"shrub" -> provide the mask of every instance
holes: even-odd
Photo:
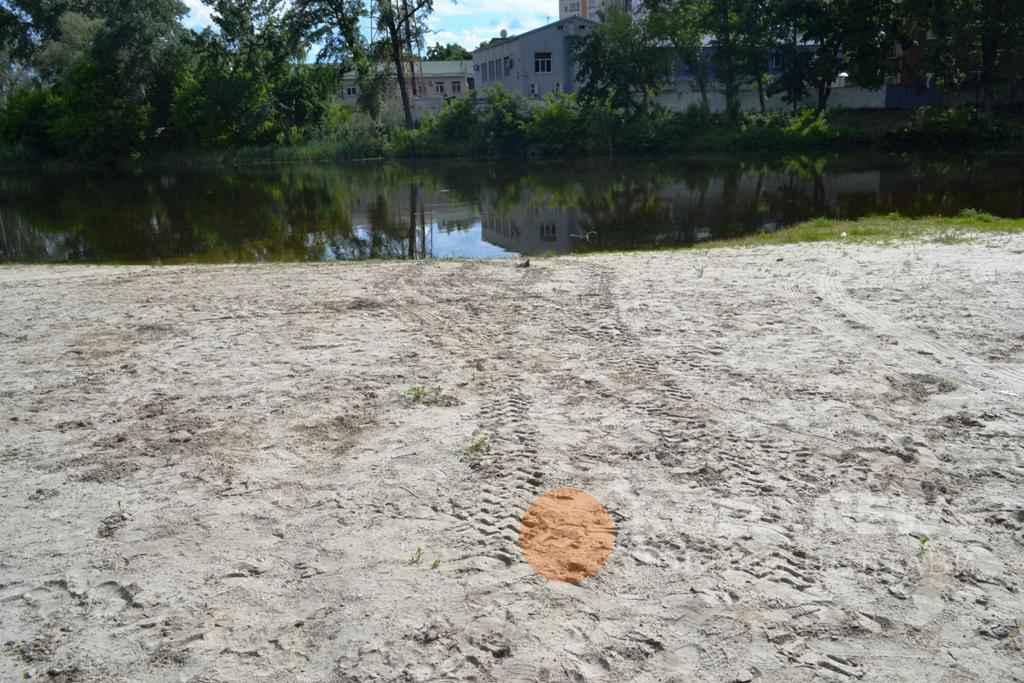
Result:
[[[483,106],[480,111],[480,134],[481,152],[488,156],[516,156],[522,153],[526,137],[525,132],[530,114],[526,102],[503,88],[496,87],[488,89]]]
[[[776,112],[761,114],[747,114],[742,117],[734,142],[734,147],[752,151],[774,151],[798,149],[813,149],[827,146],[844,141],[846,135],[832,126],[825,113],[820,113],[813,109],[806,109],[794,114]]]
[[[570,94],[550,94],[539,104],[532,108],[529,118],[525,123],[525,135],[530,144],[538,146],[543,154],[562,153],[576,153],[584,149],[586,145],[585,129],[582,111],[575,96]]]
[[[928,147],[939,144],[946,146],[965,146],[1011,140],[1014,132],[997,121],[982,115],[974,106],[950,107],[922,107],[915,112],[909,124],[902,128],[889,134],[885,139],[890,146],[902,147],[913,146]]]
[[[22,89],[14,92],[8,99],[6,105],[0,113],[0,139],[11,144],[33,149],[43,153],[53,153],[57,151],[53,143],[52,128],[55,122],[61,115],[63,103],[60,97],[50,89]]]
[[[475,92],[466,97],[449,99],[436,114],[423,116],[414,130],[402,128],[395,129],[386,148],[386,153],[393,156],[455,156],[481,152],[482,142],[481,106]]]

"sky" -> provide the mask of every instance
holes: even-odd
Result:
[[[506,30],[511,34],[519,34],[558,19],[558,0],[521,0],[513,5],[507,3],[482,0],[434,0],[434,11],[429,21],[431,32],[427,37],[427,44],[442,43],[457,43],[472,51],[482,42],[499,35],[501,30]],[[210,24],[210,9],[199,0],[184,0],[190,11],[184,22],[187,27],[200,29]]]

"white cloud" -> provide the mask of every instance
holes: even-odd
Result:
[[[456,42],[471,50],[476,48],[480,43],[498,36],[503,29],[514,35],[528,31],[558,19],[558,0],[521,0],[515,5],[514,14],[510,14],[507,6],[497,6],[485,0],[435,0],[434,12],[430,20],[432,34],[427,39],[430,44]]]
[[[468,2],[453,0],[437,0],[433,6],[433,17],[471,16],[478,12]]]
[[[202,29],[208,26],[212,25],[212,9],[200,0],[184,0],[189,12],[184,19],[183,24],[190,28]]]
[[[483,0],[437,0],[434,5],[434,16],[471,16],[475,15],[481,17],[496,14],[494,4]],[[522,16],[529,15],[543,18],[550,15],[552,22],[558,18],[558,0],[520,0],[516,5],[517,13]]]
[[[436,42],[443,44],[454,43],[458,44],[471,51],[475,49],[483,42],[492,38],[500,33],[500,28],[497,32],[493,28],[477,27],[456,31],[437,31],[430,36],[428,42],[431,46]]]
[[[511,35],[520,34],[539,27],[547,23],[547,16],[523,14],[512,17],[492,12],[473,13],[472,19],[466,14],[439,20],[431,21],[432,32],[427,38],[428,45],[437,42],[444,44],[455,42],[472,51],[483,42],[499,36],[503,29]]]

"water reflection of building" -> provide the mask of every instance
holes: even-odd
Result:
[[[556,202],[542,191],[522,190],[513,201],[485,194],[481,198],[482,239],[504,249],[525,254],[561,253],[593,249],[623,249],[686,244],[768,230],[820,215],[857,216],[876,208],[881,194],[881,174],[877,171],[828,175],[800,169],[789,171],[759,171],[694,172],[689,178],[672,182],[626,178],[605,181],[612,187],[608,192],[583,191],[576,200]]]
[[[470,231],[477,223],[478,210],[476,206],[443,189],[425,187],[417,183],[400,183],[377,191],[371,190],[354,195],[350,206],[353,243],[343,252],[365,257],[398,257],[421,258],[435,255],[435,238],[439,234]]]
[[[475,206],[460,199],[443,190],[425,188],[420,186],[415,189],[415,211],[418,221],[424,219],[442,226],[450,226],[454,227],[472,224],[476,219],[478,214]],[[409,220],[410,194],[408,185],[402,185],[378,192],[371,190],[357,194],[352,201],[351,214],[353,225],[370,224],[371,214],[379,208],[382,198],[389,214],[393,220],[407,224]]]
[[[481,213],[482,236],[484,240],[508,250],[528,254],[538,254],[547,252],[564,253],[572,250],[577,228],[580,222],[578,209],[570,207],[542,207],[519,204],[503,211],[485,210]]]

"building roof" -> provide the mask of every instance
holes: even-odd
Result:
[[[415,63],[415,69],[416,73],[424,76],[442,76],[472,71],[472,60],[445,60],[443,61],[420,61]]]
[[[412,74],[418,77],[447,77],[472,74],[472,60],[423,61],[403,61],[405,74],[409,74],[409,64],[413,65]],[[380,73],[392,74],[394,68],[391,62],[377,64],[376,70]],[[355,71],[348,71],[341,75],[343,80],[353,80],[357,75]]]
[[[534,33],[546,30],[559,25],[563,25],[573,23],[579,23],[588,24],[596,26],[598,23],[581,16],[568,17],[514,36],[509,36],[504,38],[498,37],[493,38],[485,45],[479,47],[472,51],[473,55],[479,51],[488,49],[516,41]]]

